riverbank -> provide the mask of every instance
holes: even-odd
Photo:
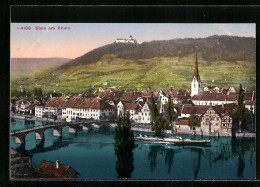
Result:
[[[165,130],[164,133],[169,134],[189,135],[204,136],[224,136],[224,137],[228,136],[232,136],[232,134],[227,132],[222,132],[216,133],[218,132],[209,133],[205,132],[188,130],[184,131],[178,130],[177,132],[172,130]],[[35,116],[26,115],[12,114],[11,115],[12,118],[25,120],[34,121],[48,122],[59,123],[60,121],[61,120],[56,120],[49,118],[39,118]],[[147,132],[153,132],[149,125],[134,125],[131,129],[134,131]],[[236,133],[236,137],[243,138],[255,138],[256,136],[256,134],[254,133],[243,132],[239,133]],[[110,123],[110,127],[114,127],[114,128],[118,125],[115,123]]]

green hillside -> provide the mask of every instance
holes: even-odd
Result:
[[[19,78],[11,77],[11,89],[23,88],[30,90],[37,86],[42,88],[44,92],[56,90],[66,93],[74,92],[74,93],[97,90],[101,86],[106,79],[110,82],[108,86],[123,89],[128,89],[143,90],[149,87],[153,89],[164,88],[178,88],[189,89],[194,68],[195,54],[198,51],[198,56],[199,70],[203,87],[210,85],[231,85],[237,88],[240,83],[249,90],[255,90],[256,80],[256,39],[251,37],[223,36],[212,36],[205,38],[190,38],[145,42],[141,44],[116,44],[114,43],[99,47],[67,63],[52,69],[43,71],[35,75],[29,75]]]
[[[116,55],[104,55],[95,63],[90,63],[72,66],[60,67],[51,71],[45,72],[33,77],[25,77],[13,80],[11,84],[11,88],[16,88],[23,87],[31,91],[36,85],[40,85],[45,92],[54,90],[69,93],[74,92],[74,93],[97,90],[101,85],[103,88],[103,81],[108,80],[110,86],[122,89],[131,89],[142,90],[149,87],[153,89],[160,88],[182,88],[189,89],[192,76],[194,69],[195,53],[194,53],[181,57],[157,57],[146,59],[135,60],[118,58]],[[221,61],[208,61],[202,60],[202,54],[198,54],[199,71],[201,78],[203,87],[214,84],[215,85],[231,85],[237,88],[240,83],[249,90],[255,90],[255,81],[256,74],[255,70],[256,66],[255,62],[251,62],[239,61],[235,62]]]

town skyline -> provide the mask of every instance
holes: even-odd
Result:
[[[245,37],[255,37],[255,24],[171,24],[146,24],[129,24],[101,23],[103,24],[83,23],[78,24],[72,23],[16,23],[11,23],[11,58],[43,58],[60,57],[73,59],[101,46],[112,43],[118,38],[128,38],[130,34],[136,39],[139,44],[145,42],[156,40],[168,40],[180,38],[202,38],[217,35],[225,35]],[[36,27],[46,27],[46,30],[36,30]],[[27,27],[31,26],[31,30],[19,29],[22,27]],[[62,27],[71,28],[65,30],[56,28]],[[48,30],[48,27],[55,27],[55,30]]]

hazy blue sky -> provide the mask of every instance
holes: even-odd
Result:
[[[191,38],[205,37],[213,35],[230,35],[255,37],[255,24],[171,24],[145,24],[141,23],[135,24],[127,24],[129,23],[122,24],[104,23],[100,24],[76,23],[43,23],[39,24],[31,23],[11,23],[11,57],[37,58],[56,57],[76,58],[95,48],[114,42],[116,38],[127,38],[130,34],[136,39],[139,44],[145,41],[160,40],[165,40],[177,38],[182,38],[193,37]],[[56,28],[59,26],[69,26],[71,30],[36,30],[35,26],[45,26],[47,29],[50,25]],[[31,30],[22,30],[17,28],[24,26],[31,26]]]

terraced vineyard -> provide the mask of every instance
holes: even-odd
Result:
[[[55,90],[60,92],[69,93],[75,93],[98,90],[100,87],[104,87],[103,82],[107,79],[110,87],[115,87],[121,89],[134,90],[143,90],[149,87],[153,89],[164,88],[178,88],[189,89],[192,76],[194,70],[195,52],[182,57],[155,57],[147,59],[127,59],[119,58],[113,54],[104,54],[98,61],[91,63],[84,63],[73,66],[73,65],[57,68],[34,75],[11,79],[11,88],[18,88],[22,87],[30,91],[37,85],[42,87],[43,91],[46,92]],[[246,90],[255,90],[256,82],[256,62],[236,61],[231,62],[225,61],[204,61],[201,54],[199,52],[198,57],[199,71],[201,78],[203,87],[210,85],[232,85],[237,89],[240,83],[248,89]]]

